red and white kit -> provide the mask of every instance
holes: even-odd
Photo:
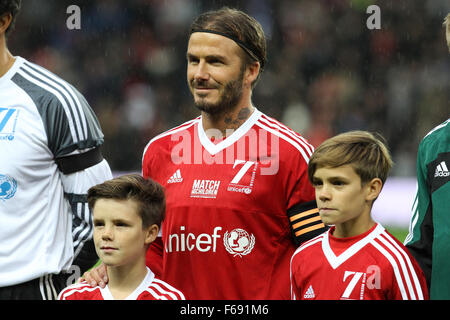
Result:
[[[185,300],[183,293],[163,281],[156,279],[154,274],[151,270],[147,268],[147,274],[142,282],[125,300]],[[92,287],[85,281],[82,282],[72,285],[64,289],[58,296],[58,300],[115,300],[110,291],[108,286],[102,289],[100,286]]]
[[[162,256],[162,279],[177,286],[191,299],[289,299],[289,261],[296,248],[293,243],[287,213],[297,205],[314,200],[314,191],[307,177],[307,162],[314,149],[305,139],[275,120],[256,110],[245,123],[225,139],[221,139],[220,132],[207,132],[218,137],[214,142],[209,139],[202,126],[201,116],[154,138],[145,149],[143,159],[143,175],[154,179],[165,187],[167,199],[166,218],[162,227],[162,245],[152,245],[147,255],[147,263],[153,270],[160,269]],[[306,233],[325,227],[320,220],[307,225],[309,229],[300,231]]]
[[[328,231],[305,243],[297,249],[291,260],[291,298],[295,300],[308,300],[312,299],[331,300],[417,300],[428,299],[428,295],[425,278],[417,263],[404,246],[380,225],[376,225],[365,233],[354,237],[346,238],[336,238],[332,236],[334,226]]]

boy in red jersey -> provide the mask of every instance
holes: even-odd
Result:
[[[145,261],[147,248],[157,237],[160,225],[164,217],[165,207],[165,198],[162,186],[150,179],[145,179],[139,175],[133,174],[116,178],[90,188],[88,192],[88,203],[93,210],[95,247],[98,255],[107,268],[109,280],[108,284],[105,288],[89,286],[85,281],[68,287],[60,293],[58,299],[64,300],[185,300],[184,295],[179,291],[163,281],[156,279],[154,273],[147,267]]]
[[[308,167],[308,176],[315,189],[316,199],[322,221],[328,225],[333,225],[328,231],[305,243],[297,249],[291,260],[291,299],[357,300],[374,299],[428,299],[428,295],[425,278],[417,263],[404,246],[371,218],[371,209],[382,188],[392,164],[389,153],[385,145],[373,135],[364,131],[353,131],[338,135],[327,140],[316,149],[311,158]]]

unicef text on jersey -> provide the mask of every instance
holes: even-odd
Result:
[[[241,258],[251,253],[255,245],[256,240],[254,235],[241,228],[237,228],[229,231],[222,231],[222,227],[218,226],[213,229],[212,234],[205,233],[195,234],[190,232],[186,233],[186,227],[181,225],[179,233],[170,234],[165,244],[165,250],[167,253],[178,252],[183,252],[196,250],[200,252],[216,252],[219,245],[223,245],[227,252],[234,257],[239,257]]]
[[[234,164],[236,158],[247,159],[257,162],[261,165],[261,175],[274,175],[278,173],[279,165],[279,137],[273,134],[268,137],[267,131],[250,129],[244,137],[233,144],[231,140],[228,147],[219,150],[213,154],[204,149],[199,139],[191,136],[191,132],[184,130],[171,134],[171,140],[178,143],[172,148],[171,155],[171,159],[174,165],[185,164]],[[225,140],[220,130],[214,129],[209,129],[204,131],[207,136],[214,140],[216,145],[220,143],[227,143],[234,131],[233,129],[226,129],[226,138]]]

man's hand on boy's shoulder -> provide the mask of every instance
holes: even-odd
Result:
[[[79,282],[83,281],[83,280],[93,287],[98,286],[102,287],[100,288],[105,288],[108,281],[109,280],[107,274],[106,269],[106,265],[102,263],[100,265],[89,270],[85,272],[81,278],[80,277]]]

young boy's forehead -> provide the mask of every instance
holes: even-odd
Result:
[[[106,216],[110,217],[119,218],[140,218],[138,211],[138,205],[135,200],[128,199],[124,200],[120,199],[111,199],[103,198],[97,200],[93,208],[93,215],[94,219]]]
[[[336,178],[340,177],[353,178],[359,177],[359,176],[356,172],[354,166],[350,165],[351,164],[346,164],[346,165],[335,167],[324,166],[320,167],[317,168],[313,175],[314,178],[322,177],[323,178]]]

